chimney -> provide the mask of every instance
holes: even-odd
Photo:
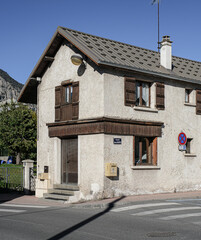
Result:
[[[160,57],[160,65],[167,69],[172,70],[172,41],[170,41],[170,36],[163,36],[161,44]]]

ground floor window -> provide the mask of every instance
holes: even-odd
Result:
[[[144,137],[134,136],[133,139],[133,158],[134,158],[133,162],[135,166],[140,165],[157,165],[157,138],[155,137]]]

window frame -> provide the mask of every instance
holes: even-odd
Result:
[[[66,84],[68,85],[64,85],[63,88],[65,89],[64,92],[64,97],[63,95],[64,98],[64,102],[63,100],[64,104],[72,104],[73,90],[73,85],[71,84]],[[69,96],[69,101],[67,101],[67,89],[69,89],[69,94],[68,92]]]
[[[138,166],[157,166],[157,137],[153,137],[137,136],[133,136],[133,166],[137,167]],[[146,144],[146,148],[147,162],[145,163],[143,163],[142,155],[143,151],[142,146],[143,144],[142,139],[145,139]],[[137,165],[136,160],[136,147],[137,139],[140,139],[138,147],[139,149],[139,162]],[[148,153],[149,151],[149,155]],[[148,159],[149,157],[150,159]],[[151,158],[150,157],[151,155]]]
[[[138,107],[150,108],[151,104],[151,83],[146,81],[136,80],[136,84],[135,88],[136,94],[135,106]],[[148,85],[148,95],[149,93],[148,100],[148,106],[142,104],[143,97],[142,99],[143,91],[143,86],[141,85],[145,84]],[[139,104],[137,104],[137,96],[138,90],[137,92],[138,83],[140,86],[140,93],[139,100]]]
[[[191,154],[191,148],[192,138],[187,138],[186,145],[186,149],[185,154]]]
[[[185,103],[190,103],[190,96],[191,90],[189,89],[185,89]],[[187,98],[187,99],[186,100],[186,98]]]

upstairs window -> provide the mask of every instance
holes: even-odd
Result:
[[[125,106],[129,106],[132,107],[136,106],[143,107],[149,107],[154,104],[151,104],[151,88],[153,87],[153,83],[144,81],[138,81],[134,78],[125,78],[124,92],[125,94]],[[158,81],[155,85],[156,89],[155,103],[157,103],[155,105],[157,109],[164,110],[165,108],[165,87],[164,83],[159,83]]]
[[[189,103],[190,101],[190,90],[189,89],[185,89],[185,103]]]
[[[60,84],[62,85],[55,88],[55,121],[61,121],[74,120],[78,119],[79,115],[79,82],[73,82],[65,81]]]
[[[72,103],[72,99],[73,89],[72,85],[69,85],[65,87],[65,102],[68,103]]]
[[[141,82],[136,82],[136,106],[149,107],[150,105],[150,85],[149,83]]]

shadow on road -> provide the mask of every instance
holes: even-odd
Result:
[[[24,194],[23,192],[15,191],[10,191],[5,189],[1,189],[0,187],[0,204],[4,203],[8,201],[10,201],[14,199],[19,198],[25,195]]]
[[[76,230],[89,223],[100,217],[110,211],[115,205],[115,203],[123,199],[124,198],[126,197],[124,196],[121,197],[108,204],[108,207],[103,211],[83,221],[63,231],[48,239],[46,240],[57,240],[63,238],[63,237],[68,235]]]

